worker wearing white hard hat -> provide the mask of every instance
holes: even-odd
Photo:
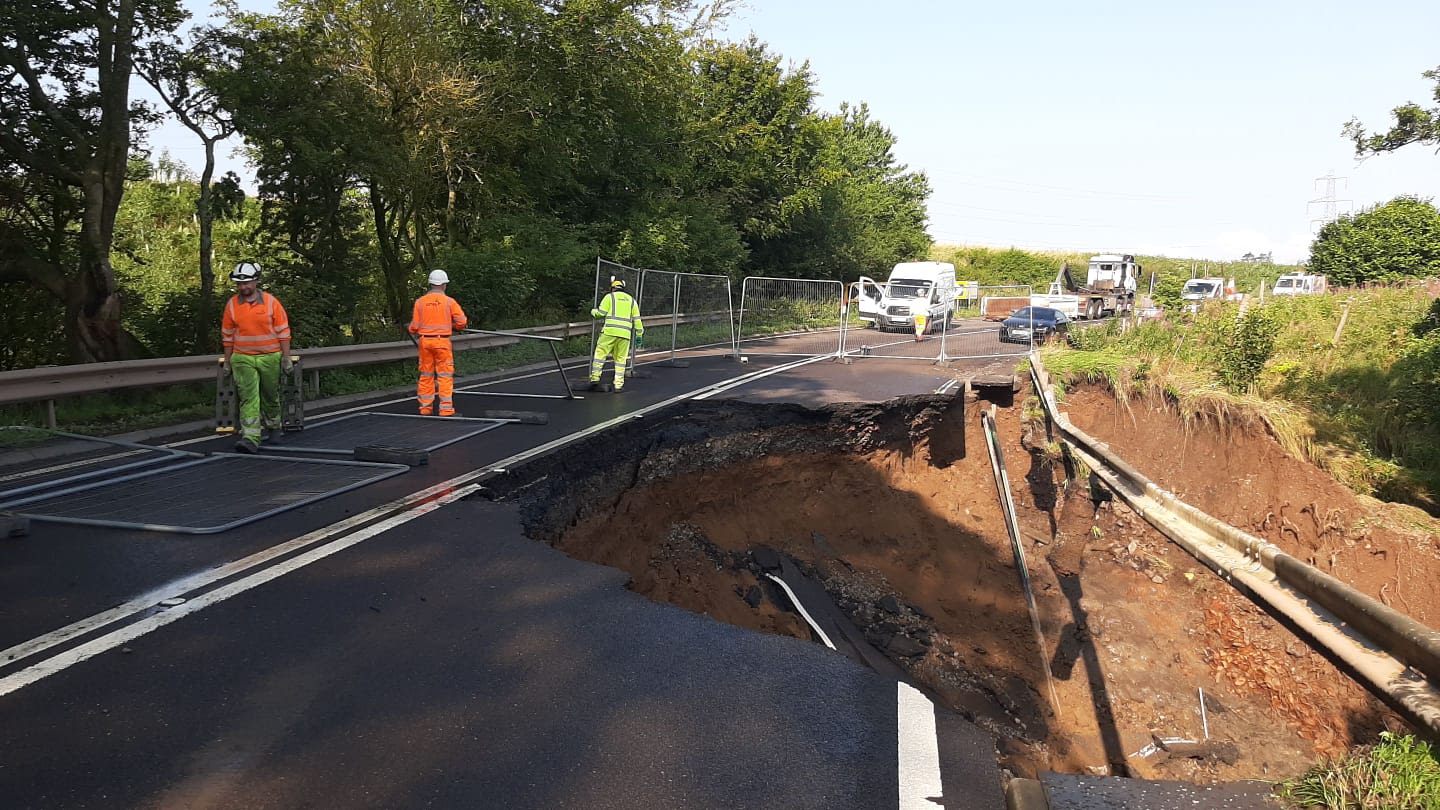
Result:
[[[263,436],[262,428],[274,435],[282,430],[280,380],[281,372],[290,373],[293,361],[289,351],[292,337],[287,313],[276,297],[258,287],[262,274],[258,263],[246,261],[236,264],[229,277],[236,284],[236,294],[227,303],[222,314],[223,369],[233,377],[238,403],[240,434],[235,450],[242,453],[257,453]]]
[[[429,291],[415,302],[408,331],[416,337],[419,355],[419,380],[416,388],[420,415],[433,415],[438,393],[440,416],[452,416],[456,414],[453,402],[454,366],[453,350],[450,338],[454,331],[465,328],[469,321],[459,303],[445,293],[450,280],[445,270],[435,268],[428,275]]]

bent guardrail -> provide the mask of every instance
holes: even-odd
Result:
[[[1218,520],[1163,489],[1118,457],[1107,445],[1075,427],[1054,399],[1049,376],[1036,352],[1030,355],[1032,381],[1048,417],[1063,439],[1136,513],[1226,580],[1273,613],[1286,616],[1323,653],[1344,663],[1365,688],[1407,717],[1430,738],[1440,738],[1440,633],[1281,550],[1277,546]]]

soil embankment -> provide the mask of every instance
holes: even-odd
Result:
[[[1020,774],[1045,769],[1202,781],[1286,777],[1356,741],[1365,741],[1394,718],[1350,680],[1119,503],[1091,501],[1088,487],[1065,480],[1065,469],[1048,454],[1042,425],[1024,424],[1019,406],[997,412],[1042,623],[1044,650],[1037,647],[997,498],[976,407],[943,397],[907,397],[882,406],[850,405],[817,410],[738,403],[689,404],[592,439],[494,482],[493,495],[522,502],[530,535],[576,557],[626,569],[637,592],[744,627],[811,640],[811,631],[756,561],[771,551],[786,555],[826,592],[869,641],[937,699],[995,734],[1001,762]],[[1155,737],[1195,740],[1193,751],[1145,753]]]

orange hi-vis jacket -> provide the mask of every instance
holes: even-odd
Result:
[[[433,291],[427,293],[416,300],[408,330],[423,337],[450,337],[455,330],[463,329],[469,321],[457,301],[441,292]]]
[[[286,311],[276,297],[262,290],[255,302],[245,302],[237,295],[232,297],[225,308],[222,320],[222,336],[224,347],[237,354],[260,355],[275,353],[281,351],[281,340],[291,340],[291,332]]]

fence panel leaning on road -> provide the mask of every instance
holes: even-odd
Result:
[[[840,281],[812,279],[787,279],[764,277],[748,277],[743,280],[738,328],[741,356],[750,355],[791,356],[797,357],[840,356],[842,349],[844,286]]]

